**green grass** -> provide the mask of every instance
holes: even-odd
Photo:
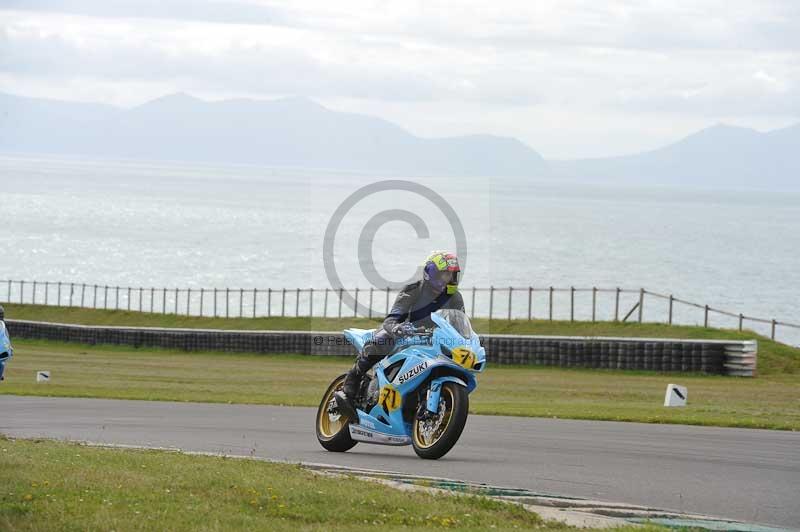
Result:
[[[120,531],[149,530],[192,531],[265,530],[285,531],[312,530],[328,531],[433,529],[486,530],[495,527],[499,530],[524,529],[555,530],[566,529],[562,524],[542,521],[539,516],[518,506],[474,496],[432,496],[428,493],[400,491],[363,480],[320,477],[298,466],[237,459],[186,455],[170,452],[96,448],[58,442],[11,440],[0,438],[0,531],[112,530]]]
[[[732,330],[686,326],[672,326],[654,323],[577,322],[534,320],[491,320],[478,318],[472,324],[479,333],[585,336],[649,337],[697,339],[757,339],[759,343],[758,371],[760,375],[795,374],[800,375],[800,349],[775,342],[749,331],[741,332]],[[104,325],[255,330],[341,330],[347,327],[358,327],[369,328],[378,326],[379,320],[347,318],[217,318],[155,314],[134,312],[34,305],[9,304],[5,305],[7,318],[91,325]]]
[[[7,366],[7,380],[0,384],[0,394],[86,397],[316,406],[328,383],[353,363],[349,357],[324,357],[219,353],[190,353],[179,351],[137,349],[128,347],[94,346],[41,341],[16,340],[15,356]],[[479,387],[470,399],[472,413],[507,415],[710,425],[800,430],[800,380],[795,374],[775,373],[753,379],[687,374],[571,369],[528,366],[490,366],[478,377]],[[689,405],[685,408],[666,408],[662,406],[665,386],[673,381],[689,387]],[[49,384],[35,384],[36,370],[50,370],[53,375]]]

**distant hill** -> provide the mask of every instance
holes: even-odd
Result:
[[[308,99],[294,98],[266,101],[236,99],[210,103],[182,93],[169,95],[130,109],[102,105],[72,103],[0,94],[0,151],[8,153],[42,153],[142,159],[245,163],[412,175],[527,176],[546,175],[548,167],[539,154],[516,139],[486,135],[425,139],[413,135],[388,121],[362,115],[332,111]]]
[[[0,93],[0,152],[64,154],[114,158],[242,163],[367,172],[412,176],[439,175],[546,178],[650,184],[687,184],[773,188],[800,188],[800,125],[764,133],[746,128],[719,125],[707,128],[666,147],[629,156],[565,161],[546,161],[535,151],[515,138],[481,135],[432,139],[420,138],[387,121],[363,115],[332,111],[306,98],[289,98],[269,101],[238,99],[209,102],[181,93],[165,96],[131,109],[21,97]]]
[[[554,175],[569,179],[643,183],[716,185],[773,188],[800,188],[800,123],[787,128],[761,133],[753,129],[720,125],[707,128],[660,149],[622,157],[559,161],[549,161]]]

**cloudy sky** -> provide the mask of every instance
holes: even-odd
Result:
[[[308,96],[332,108],[382,116],[423,137],[481,132],[517,136],[550,159],[621,154],[657,147],[718,121],[765,130],[800,122],[800,1],[793,0],[643,0],[397,1],[353,0],[289,2],[263,0],[0,0],[0,90],[16,94],[132,106],[170,92],[182,91],[206,98]]]

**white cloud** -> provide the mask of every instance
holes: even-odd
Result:
[[[774,0],[641,1],[540,0],[536,2],[379,2],[372,0],[285,2],[189,0],[155,1],[121,1],[13,0],[0,13],[0,77],[6,90],[33,95],[134,104],[165,92],[181,90],[211,97],[305,95],[352,110],[382,115],[424,136],[478,132],[516,135],[549,156],[584,156],[641,149],[723,118],[754,126],[783,125],[800,117],[800,3]]]

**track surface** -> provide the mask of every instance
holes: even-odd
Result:
[[[410,447],[397,448],[360,444],[345,454],[325,452],[314,437],[314,408],[5,396],[0,394],[0,433],[18,437],[44,437],[109,443],[167,447],[358,467],[457,479],[527,489],[540,493],[574,496],[637,504],[800,529],[800,434],[780,431],[483,416],[471,416],[460,442],[445,458],[435,462],[419,460]]]

